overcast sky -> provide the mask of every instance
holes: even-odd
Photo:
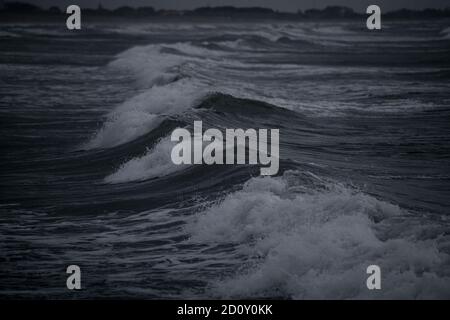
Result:
[[[100,1],[104,7],[113,8],[124,5],[131,6],[152,6],[157,9],[190,9],[202,6],[218,6],[222,5],[245,6],[257,6],[268,7],[282,11],[296,11],[299,9],[318,8],[322,8],[328,5],[341,5],[351,7],[357,11],[364,11],[369,4],[376,4],[380,6],[382,11],[386,11],[395,10],[401,8],[417,9],[430,8],[441,8],[450,7],[450,0],[23,0],[21,1],[37,4],[43,7],[48,7],[52,5],[67,6],[71,4],[78,4],[81,8],[86,7],[96,7]]]

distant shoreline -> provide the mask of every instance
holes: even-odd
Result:
[[[199,23],[212,21],[220,23],[246,22],[250,23],[255,22],[273,21],[300,22],[324,22],[355,21],[365,19],[365,16],[360,16],[348,18],[330,18],[326,19],[318,18],[309,18],[309,19],[290,17],[281,18],[277,17],[213,17],[191,16],[164,16],[142,17],[105,16],[101,16],[82,14],[82,18],[84,22],[107,22],[128,23],[133,22],[140,23],[163,22],[195,22]],[[58,23],[67,19],[67,14],[56,15],[28,14],[24,14],[6,15],[0,12],[0,24],[15,23],[20,22],[25,23],[29,22]],[[426,21],[433,20],[450,20],[450,17],[416,17],[411,18],[391,17],[383,17],[383,21],[404,21],[411,20],[418,21],[422,20]]]
[[[329,6],[323,9],[310,9],[293,13],[281,12],[266,8],[256,7],[234,7],[230,6],[214,7],[203,7],[191,10],[156,10],[152,7],[140,7],[136,8],[124,6],[110,10],[100,6],[96,9],[82,8],[82,18],[86,21],[133,21],[140,22],[163,21],[210,21],[214,19],[220,21],[257,21],[270,20],[293,21],[343,20],[360,19],[367,17],[366,13],[359,13],[350,8],[341,6]],[[0,9],[0,22],[35,21],[41,21],[45,22],[58,21],[68,15],[60,7],[54,6],[47,9],[43,9],[34,5],[22,2],[6,2]],[[441,18],[450,18],[450,7],[445,9],[433,9],[415,10],[403,9],[387,12],[382,12],[382,19],[387,20],[425,20]]]

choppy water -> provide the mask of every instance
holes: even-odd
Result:
[[[0,25],[0,141],[2,148],[0,179],[0,296],[20,298],[242,298],[450,298],[450,37],[449,21],[384,22],[382,32],[371,32],[356,21],[335,23],[315,22],[203,23],[87,24],[81,32],[68,32],[63,25],[43,24]],[[170,134],[175,127],[192,126],[194,120],[202,120],[204,128],[280,128],[280,175],[261,178],[256,166],[174,166],[170,159]],[[66,267],[72,263],[81,266],[83,291],[71,292],[65,288]],[[382,291],[367,291],[365,268],[374,263],[382,268]]]

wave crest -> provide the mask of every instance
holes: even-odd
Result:
[[[114,173],[105,178],[105,182],[110,183],[121,183],[135,181],[141,181],[157,177],[164,176],[182,169],[186,166],[172,164],[174,163],[171,160],[171,150],[173,147],[174,143],[170,141],[170,136],[162,139],[150,150],[145,155],[133,159],[125,163]]]
[[[108,115],[107,120],[93,138],[82,147],[86,149],[103,148],[110,148],[131,141],[140,136],[156,128],[163,120],[163,116],[178,114],[194,106],[197,101],[208,93],[202,86],[190,79],[186,78],[177,81],[164,86],[155,86],[128,100],[119,106]]]
[[[450,296],[450,282],[449,271],[444,264],[450,257],[440,250],[436,238],[427,240],[412,238],[408,231],[413,225],[408,223],[409,215],[398,207],[340,185],[322,182],[314,177],[289,171],[279,178],[266,177],[250,179],[241,191],[230,194],[220,203],[199,214],[195,221],[186,228],[192,235],[192,240],[204,243],[233,243],[237,248],[238,254],[248,255],[248,264],[234,276],[214,284],[211,288],[215,294],[223,297],[278,296],[297,299],[312,298],[439,298]],[[382,290],[369,291],[366,287],[366,268],[373,264],[379,265],[382,271],[383,285]],[[395,237],[389,236],[396,228],[400,228]],[[308,180],[309,187],[302,185],[301,180]],[[418,229],[414,234],[422,233]]]

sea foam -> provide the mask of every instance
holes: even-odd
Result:
[[[162,139],[151,149],[145,154],[143,156],[134,158],[123,164],[121,166],[116,172],[104,178],[106,183],[122,183],[134,181],[140,181],[167,175],[183,169],[187,165],[174,165],[171,159],[171,151],[176,142],[170,141],[170,136]]]
[[[110,67],[130,72],[136,78],[141,92],[118,106],[108,114],[104,124],[87,143],[82,146],[83,149],[110,148],[130,141],[150,131],[160,124],[163,116],[178,114],[194,106],[196,102],[209,92],[206,84],[199,80],[183,75],[182,66],[197,58],[163,51],[168,49],[177,50],[183,50],[184,54],[201,55],[201,49],[188,44],[173,44],[171,45],[152,45],[132,48],[118,55],[117,59],[110,63]]]
[[[106,148],[113,147],[131,141],[144,134],[150,131],[160,124],[164,116],[178,114],[192,107],[198,99],[202,98],[206,93],[199,84],[190,79],[182,79],[175,82],[162,86],[154,86],[148,89],[126,101],[114,109],[107,117],[106,121],[101,128],[90,141],[82,147],[87,149],[102,148]]]
[[[442,38],[445,39],[449,39],[450,41],[450,27],[448,27],[444,29],[441,32],[442,36],[443,34]]]
[[[436,236],[437,226],[414,224],[412,216],[396,206],[338,184],[327,183],[311,188],[298,184],[300,180],[309,178],[294,172],[286,172],[283,177],[254,178],[247,182],[241,191],[229,194],[219,203],[200,213],[187,229],[192,235],[192,242],[218,244],[234,244],[239,254],[248,255],[248,264],[234,275],[212,284],[211,289],[215,296],[234,298],[253,296],[279,296],[296,299],[313,298],[337,299],[366,298],[450,298],[450,271],[448,267],[449,254],[443,252],[443,238],[438,242],[438,236],[424,239],[417,236],[433,229]],[[382,272],[382,291],[369,291],[366,286],[366,268],[371,264],[380,265]]]

